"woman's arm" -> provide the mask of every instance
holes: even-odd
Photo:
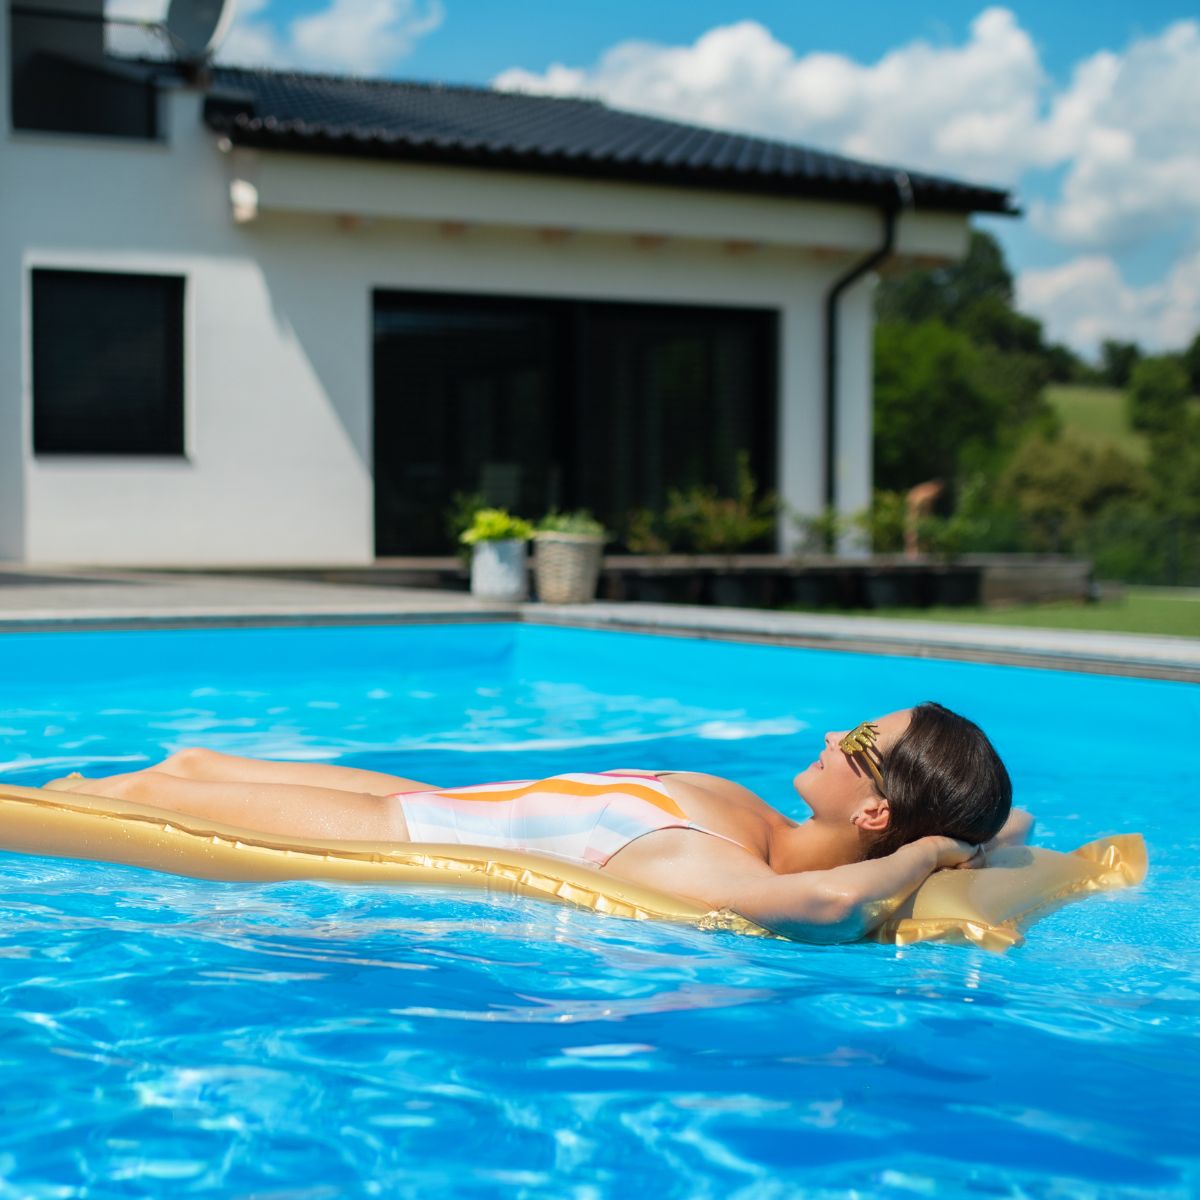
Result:
[[[930,836],[908,843],[889,856],[825,870],[747,879],[738,885],[727,907],[777,933],[807,941],[835,943],[857,940],[888,918],[937,868],[969,865],[979,854],[978,847],[946,837]]]
[[[985,852],[1006,845],[1023,845],[1029,841],[1035,822],[1033,815],[1025,810],[1013,809],[1005,824],[996,836],[984,845]]]

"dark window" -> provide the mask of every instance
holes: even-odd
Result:
[[[375,379],[374,450],[377,554],[446,553],[451,547],[444,520],[456,492],[475,493],[525,516],[536,517],[553,507],[590,509],[616,531],[633,508],[662,509],[668,489],[708,483],[731,495],[736,485],[738,452],[745,450],[760,487],[773,488],[776,435],[776,316],[771,311],[381,292],[375,298]]]
[[[35,269],[32,280],[33,384],[33,441],[35,454],[183,455],[183,278]]]
[[[105,23],[100,2],[71,6],[38,0],[28,0],[9,5],[11,47],[8,61],[11,83],[10,118],[14,129],[100,135],[152,140],[158,137],[156,66],[146,63],[129,62],[104,56]]]

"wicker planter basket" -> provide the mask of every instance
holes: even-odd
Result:
[[[553,532],[541,532],[535,535],[535,576],[538,598],[545,603],[587,603],[595,598],[605,538],[599,536]]]

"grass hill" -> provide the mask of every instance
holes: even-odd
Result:
[[[1097,449],[1114,446],[1138,462],[1147,462],[1150,447],[1146,435],[1132,429],[1129,423],[1127,393],[1121,389],[1097,386],[1056,384],[1046,387],[1046,399],[1061,419],[1064,431],[1078,441],[1087,443]],[[1200,409],[1200,397],[1193,397],[1191,403],[1194,409]]]
[[[1061,419],[1064,431],[1099,450],[1112,445],[1140,463],[1147,461],[1149,448],[1146,436],[1130,428],[1126,393],[1122,389],[1066,384],[1049,386],[1046,390],[1046,399]]]

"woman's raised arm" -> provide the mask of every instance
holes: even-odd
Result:
[[[1029,841],[1035,822],[1033,815],[1027,811],[1013,808],[1005,824],[994,838],[985,844],[985,851],[1007,845],[1023,845]]]
[[[929,836],[907,844],[888,856],[824,870],[746,879],[733,887],[727,907],[771,930],[785,936],[813,942],[834,943],[858,940],[889,917],[937,868],[976,865],[981,856],[977,847],[948,837]]]

